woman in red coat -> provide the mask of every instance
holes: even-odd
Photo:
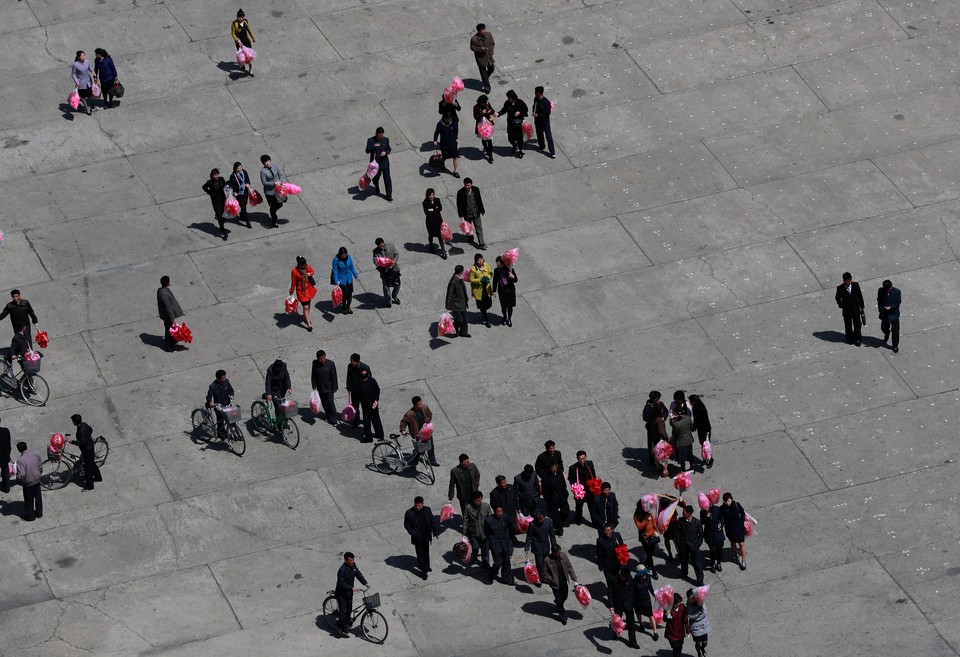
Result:
[[[299,255],[296,260],[298,265],[291,272],[291,282],[289,294],[295,294],[302,307],[307,330],[311,333],[313,330],[310,315],[311,303],[317,291],[314,278],[314,271],[312,267],[308,265],[306,259]]]
[[[672,648],[673,657],[681,657],[684,640],[686,635],[690,633],[690,628],[688,616],[680,594],[675,593],[673,605],[665,616],[665,635]]]

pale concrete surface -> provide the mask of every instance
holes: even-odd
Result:
[[[694,492],[716,486],[732,492],[761,523],[748,542],[748,570],[709,574],[710,654],[949,656],[960,651],[957,409],[960,223],[956,121],[960,11],[946,0],[653,0],[450,1],[282,0],[246,9],[257,38],[254,79],[237,69],[228,27],[236,8],[190,0],[25,0],[0,6],[0,95],[5,110],[0,118],[0,295],[17,286],[32,303],[51,338],[42,369],[53,390],[46,407],[27,408],[15,397],[0,397],[2,424],[38,450],[78,412],[112,444],[101,485],[81,495],[77,483],[46,494],[43,519],[23,523],[19,489],[0,497],[0,651],[5,657],[385,654],[407,657],[632,654],[612,633],[590,527],[570,527],[561,540],[596,601],[560,627],[547,589],[502,586],[452,562],[459,518],[432,545],[433,574],[422,581],[401,518],[417,494],[439,513],[458,453],[478,464],[485,495],[499,473],[512,478],[553,438],[569,464],[583,448],[621,499],[621,529],[635,560],[640,552],[629,517],[641,494],[674,490],[648,469],[641,410],[649,390],[700,392],[712,414],[715,467],[694,474]],[[496,299],[489,330],[470,301],[471,340],[435,336],[454,265],[471,265],[475,249],[457,233],[446,261],[427,251],[421,199],[433,187],[456,234],[458,180],[426,165],[441,92],[455,74],[463,78],[460,170],[484,192],[487,259],[518,246],[518,300],[513,329],[502,325]],[[339,368],[338,409],[348,403],[343,381],[350,353],[359,351],[382,388],[382,422],[390,434],[416,394],[433,409],[438,466],[434,486],[373,471],[361,430],[330,426],[308,410],[310,362],[322,348]],[[299,449],[249,431],[243,458],[193,436],[189,418],[219,366],[229,371],[246,424],[270,362],[287,360],[301,411]],[[503,121],[496,122],[494,164],[483,162],[469,115],[480,85],[467,39],[481,20],[498,41],[491,102],[499,109],[509,88],[529,103],[538,84],[557,105],[552,122],[558,158],[550,160],[529,141],[524,160],[510,158]],[[271,229],[265,206],[250,209],[251,228],[228,222],[229,239],[221,241],[202,185],[209,170],[241,161],[255,182],[265,152],[304,190],[282,208],[280,229]],[[318,615],[344,550],[351,550],[381,597],[390,629],[386,648],[332,636]],[[66,106],[74,50],[109,49],[128,91],[118,108],[80,115]],[[162,274],[169,274],[196,340],[186,352],[163,353],[154,293]],[[366,166],[365,141],[380,124],[391,138],[394,204],[356,186]],[[867,308],[863,348],[847,347],[833,293],[845,269],[861,282]],[[312,334],[282,309],[296,255],[304,255],[317,272]],[[333,312],[328,278],[337,247],[348,247],[360,272],[352,316]],[[903,290],[900,352],[882,344],[873,299],[885,277]],[[378,235],[398,247],[402,274],[401,306],[386,307],[370,254]],[[689,585],[659,556],[660,581],[682,591]],[[639,635],[644,654],[667,655],[668,646]],[[520,575],[524,554],[516,549],[511,564]]]

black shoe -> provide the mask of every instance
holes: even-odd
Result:
[[[446,260],[448,257],[446,252],[443,252],[441,255],[442,259]]]
[[[521,159],[525,156],[524,155],[523,151],[520,151],[518,155],[518,158]]]
[[[491,325],[489,321],[486,321],[485,324],[486,327],[489,328],[491,327]]]
[[[471,338],[472,336],[468,333],[462,333],[458,335],[460,336],[459,337]]]
[[[372,443],[374,442],[372,438],[365,438],[360,440],[361,443]]]
[[[400,305],[401,303],[399,299],[394,299],[393,298],[392,303],[396,305]]]
[[[392,203],[394,199],[393,198],[392,196],[389,196],[386,198],[387,202]]]
[[[859,347],[863,345],[862,344],[861,341],[856,341],[854,345]]]
[[[459,173],[457,172],[453,172],[452,175],[453,177],[458,179],[461,177]]]
[[[91,486],[89,487],[84,487],[82,488],[82,492],[93,491],[95,487]]]
[[[510,319],[508,319],[506,323],[508,327],[512,327],[512,320]]]
[[[651,575],[654,580],[658,580],[659,579],[659,575],[654,571],[652,571]]]
[[[627,643],[627,646],[634,649],[638,649],[641,647],[635,642],[631,642],[633,643]]]
[[[899,352],[899,348],[895,346],[895,347],[892,348],[892,350],[894,353],[898,353]]]
[[[722,572],[722,565],[721,563],[717,563],[716,566],[716,572]]]
[[[483,244],[479,244],[478,247],[481,250],[485,250],[487,249],[487,245]]]
[[[435,461],[432,461],[431,460],[430,465],[434,467],[439,467],[440,465],[439,463]]]
[[[659,639],[659,634],[655,633],[651,636],[654,641],[658,641]]]

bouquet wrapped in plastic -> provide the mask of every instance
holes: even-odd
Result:
[[[642,497],[642,506],[645,511],[655,516],[659,509],[659,501],[656,494],[647,494]]]
[[[719,504],[721,497],[721,490],[718,488],[712,488],[707,491],[707,496],[713,506]]]
[[[34,338],[40,348],[46,348],[49,343],[49,339],[47,331],[38,330]]]
[[[694,588],[694,596],[698,604],[703,605],[705,601],[710,589],[710,585],[705,585]]]
[[[657,461],[662,464],[668,462],[674,451],[673,446],[665,440],[661,439],[654,445],[654,456]]]
[[[574,482],[576,483],[571,484],[571,491],[573,495],[576,500],[581,500],[585,498],[586,492],[584,486],[578,482]]]
[[[674,515],[679,504],[679,499],[670,504],[667,508],[660,512],[658,519],[658,527],[659,531],[664,532],[666,531],[668,526]]]
[[[444,242],[448,243],[452,242],[453,238],[452,230],[446,222],[442,220],[440,230],[441,238]]]
[[[610,611],[612,615],[610,622],[610,626],[615,635],[619,637],[622,633],[626,626],[626,624],[619,614],[618,615],[611,606]]]
[[[705,440],[701,447],[702,451],[702,458],[707,461],[711,461],[713,459],[712,446],[709,440]]]
[[[438,336],[452,335],[456,334],[456,330],[451,313],[444,312],[441,316],[438,322]]]
[[[263,197],[256,189],[251,189],[249,195],[249,199],[252,206],[257,206],[263,202]]]
[[[322,408],[321,398],[318,391],[315,388],[311,393],[309,400],[309,406],[311,410],[314,414],[319,414]]]
[[[659,608],[653,610],[653,618],[655,623],[659,624],[663,622],[663,610]]]
[[[672,607],[675,591],[670,585],[666,585],[654,591],[655,598],[660,608],[664,610],[668,610]]]
[[[352,422],[356,418],[357,414],[355,407],[351,404],[348,404],[341,412],[341,419],[345,422]]]
[[[675,488],[682,492],[685,490],[690,488],[692,483],[692,478],[690,472],[685,471],[676,475],[673,479],[673,483]]]
[[[454,516],[455,512],[453,505],[449,501],[441,507],[440,514],[440,518],[441,522],[445,522],[449,520]]]
[[[555,110],[555,106],[556,104],[554,100],[552,100],[550,101],[551,113]]]
[[[455,102],[457,93],[452,87],[449,86],[444,89],[443,94],[443,98],[446,103],[452,104]]]
[[[527,516],[522,513],[519,513],[516,520],[518,533],[525,533],[529,527],[530,524],[533,520],[532,516]]]
[[[0,245],[2,245],[3,241],[3,232],[4,231],[0,230]]]
[[[51,434],[50,445],[54,450],[58,451],[62,450],[65,444],[65,437],[63,433],[56,432]]]
[[[509,267],[513,267],[517,261],[519,253],[519,249],[517,248],[510,249],[501,255],[502,258],[505,265]]]
[[[277,182],[275,186],[275,193],[282,195],[297,195],[301,193],[303,189],[299,186],[288,182]]]
[[[395,263],[394,260],[388,257],[384,256],[378,256],[374,259],[377,267],[384,268],[393,268]]]
[[[246,46],[241,46],[240,50],[241,50],[244,56],[244,63],[249,64],[253,62],[256,58],[256,54],[255,50]]]
[[[697,497],[698,505],[701,510],[706,511],[710,509],[711,505],[710,500],[706,494],[702,492],[699,492]]]
[[[455,557],[465,565],[470,563],[472,555],[472,546],[469,540],[466,536],[461,536],[458,542],[454,545],[453,550]]]
[[[600,477],[595,477],[587,480],[586,485],[587,490],[594,496],[601,494],[603,481]]]
[[[536,585],[540,583],[540,578],[539,573],[535,565],[526,559],[524,567],[524,575],[525,579],[529,584]]]
[[[422,441],[428,441],[431,439],[434,432],[434,427],[432,422],[427,422],[420,428],[419,435],[419,439]]]
[[[469,283],[470,281],[470,277],[471,269],[465,269],[461,276],[461,278],[464,282]]]
[[[534,135],[534,128],[532,124],[525,120],[521,125],[523,134],[526,140],[532,139]]]
[[[628,548],[625,544],[621,543],[616,546],[614,551],[616,558],[618,562],[621,566],[625,566],[628,564],[630,557],[630,553]]]
[[[380,168],[378,163],[374,160],[369,162],[365,175],[371,180],[378,174]]]
[[[494,125],[485,116],[477,125],[477,132],[481,138],[487,140],[491,139],[494,133]]]
[[[744,520],[744,524],[745,536],[749,537],[753,535],[755,530],[754,524],[751,522],[749,517]]]
[[[462,79],[458,76],[454,76],[450,85],[450,88],[456,93],[465,90],[465,85]]]
[[[243,51],[242,47],[238,49],[236,55],[237,63],[242,66],[247,63],[246,59],[246,55]]]
[[[467,236],[471,236],[474,232],[474,228],[472,223],[464,219],[460,224],[460,232]]]
[[[224,211],[224,215],[230,218],[236,217],[239,213],[240,209],[239,201],[235,198],[231,196],[225,200]]]
[[[343,292],[339,285],[333,287],[331,294],[331,298],[333,306],[336,307],[341,305],[343,297]]]
[[[366,189],[371,183],[371,179],[364,173],[359,179],[358,184],[359,189],[362,190]]]
[[[193,340],[192,333],[185,323],[180,323],[174,322],[171,326],[169,330],[171,337],[173,337],[176,342],[181,342],[192,343]]]
[[[285,300],[285,312],[288,314],[292,314],[297,312],[298,301],[296,295],[290,294]]]
[[[70,94],[68,98],[68,103],[71,109],[75,110],[79,107],[80,101],[80,97],[78,92],[75,88]]]
[[[582,607],[588,607],[592,601],[592,597],[589,590],[584,586],[578,583],[574,584],[574,594],[577,600]]]

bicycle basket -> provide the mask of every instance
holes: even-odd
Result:
[[[52,459],[59,460],[60,456],[60,450],[56,448],[51,445],[47,445],[47,454],[48,458]]]
[[[363,601],[365,606],[369,609],[373,609],[379,607],[381,603],[379,593],[374,593],[370,595],[363,597]]]
[[[282,410],[284,417],[289,418],[293,418],[297,417],[298,413],[298,407],[296,402],[292,400],[286,400],[282,402]]]
[[[232,405],[221,408],[221,411],[225,421],[229,424],[238,424],[241,420],[241,410],[239,406]]]
[[[41,369],[41,362],[40,357],[32,360],[28,359],[24,359],[23,364],[23,369],[25,373],[32,374],[38,374]]]
[[[432,439],[425,441],[417,441],[415,445],[415,449],[416,453],[420,454],[427,453],[432,445]]]

